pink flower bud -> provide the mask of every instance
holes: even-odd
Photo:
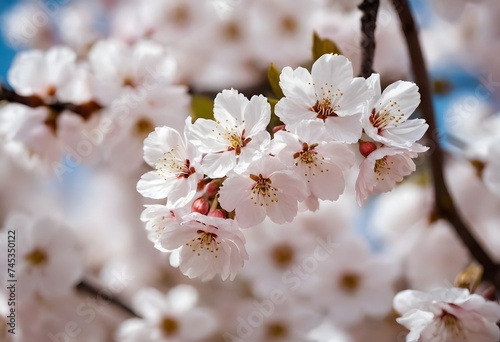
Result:
[[[273,134],[277,133],[277,132],[285,129],[285,125],[281,125],[273,127],[273,131],[272,129]]]
[[[206,193],[211,199],[214,198],[219,190],[219,186],[217,182],[212,181],[212,182],[209,183],[206,188]]]
[[[209,202],[205,199],[201,197],[200,197],[193,202],[192,207],[192,212],[196,212],[205,215],[209,212],[210,206]]]
[[[377,146],[372,142],[361,141],[359,144],[359,151],[365,158],[369,156],[368,155],[377,149]]]
[[[215,209],[217,210],[210,211],[207,216],[223,218],[227,218],[226,217],[225,213],[221,210],[219,209]]]

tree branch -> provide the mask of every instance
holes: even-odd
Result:
[[[362,38],[361,43],[362,51],[361,72],[361,76],[367,78],[373,73],[373,65],[375,49],[375,36],[376,22],[379,5],[379,0],[364,0],[358,7],[363,13],[361,20],[361,24]]]
[[[41,98],[35,95],[29,96],[22,96],[0,83],[0,101],[4,101],[21,104],[32,108],[45,107],[56,113],[60,113],[65,110],[71,111],[86,120],[96,111],[102,109],[101,105],[93,101],[81,104],[75,104],[57,101],[52,103],[47,103]]]
[[[131,308],[127,305],[122,302],[118,299],[112,296],[106,294],[101,290],[98,289],[92,285],[87,282],[83,281],[76,286],[77,291],[91,295],[98,299],[103,300],[121,309],[130,315],[140,318],[140,316]]]
[[[416,82],[420,90],[421,98],[420,108],[423,115],[429,125],[429,128],[426,134],[427,139],[434,141],[435,147],[430,156],[432,176],[434,185],[435,213],[437,216],[446,220],[453,226],[456,232],[473,257],[484,267],[484,278],[490,281],[496,287],[497,291],[500,290],[500,265],[496,264],[493,260],[486,252],[464,222],[459,213],[447,188],[443,171],[444,155],[439,143],[439,139],[433,137],[437,131],[429,77],[427,70],[414,20],[407,0],[392,0],[400,18],[402,29],[404,33],[411,62],[413,74]]]

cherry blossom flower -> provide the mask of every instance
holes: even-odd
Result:
[[[345,56],[326,54],[318,59],[313,65],[311,74],[304,68],[300,67],[294,70],[288,66],[284,68],[280,76],[280,85],[285,95],[277,104],[275,110],[278,117],[291,129],[302,120],[318,120],[324,123],[327,132],[334,140],[349,143],[355,143],[361,136],[361,114],[368,104],[373,95],[373,89],[369,88],[367,81],[360,77],[353,78],[353,71],[351,62]]]
[[[409,147],[423,136],[428,127],[424,119],[419,119],[407,120],[420,103],[420,95],[418,91],[418,87],[412,82],[398,81],[389,85],[380,95],[380,78],[378,74],[373,74],[368,80],[375,91],[375,97],[371,105],[362,117],[363,128],[365,133],[374,140],[381,143],[386,146],[403,147]]]
[[[488,301],[476,294],[470,294],[468,289],[454,288],[441,288],[428,292],[423,292],[411,290],[406,290],[398,293],[394,299],[394,309],[403,316],[396,320],[411,331],[406,338],[406,342],[461,342],[472,341],[483,342],[496,341],[500,339],[500,330],[496,324],[500,319],[500,305],[495,302]]]
[[[71,289],[83,277],[83,263],[75,239],[70,230],[59,222],[49,218],[40,218],[34,219],[22,214],[12,213],[5,222],[5,230],[16,230],[17,250],[16,276],[19,293],[18,298],[19,302],[26,303],[35,296],[50,299],[61,297],[69,293]]]
[[[354,153],[345,145],[341,143],[331,141],[326,133],[322,124],[316,121],[304,121],[297,126],[294,134],[290,132],[280,131],[274,135],[272,153],[276,156],[291,169],[293,170],[295,175],[303,181],[307,186],[308,191],[313,197],[325,200],[336,200],[344,190],[345,186],[344,174],[354,163]]]
[[[144,160],[155,169],[143,175],[137,185],[137,189],[143,196],[156,199],[167,198],[167,205],[171,208],[176,208],[184,206],[192,200],[197,191],[198,183],[203,177],[203,173],[200,166],[201,155],[192,144],[184,140],[176,130],[168,127],[159,127],[147,137],[144,143]]]
[[[176,71],[176,63],[174,58],[168,54],[163,46],[148,40],[140,40],[131,47],[118,40],[110,39],[98,41],[92,48],[89,53],[88,59],[92,74],[92,89],[100,103],[108,105],[121,96],[129,96],[133,98],[144,98],[145,92],[150,91],[153,86],[170,85]]]
[[[251,227],[263,221],[267,215],[275,223],[291,222],[297,214],[298,208],[298,202],[304,200],[306,196],[306,189],[304,184],[289,171],[276,157],[265,156],[251,164],[244,173],[230,175],[223,183],[219,193],[219,202],[222,208],[229,212],[235,210],[236,219],[242,228]]]
[[[347,235],[337,241],[337,247],[327,260],[322,262],[317,272],[318,276],[310,291],[313,295],[321,292],[324,296],[316,296],[311,299],[326,307],[330,320],[342,326],[350,326],[361,321],[366,316],[383,318],[391,311],[391,301],[394,295],[393,283],[398,275],[398,268],[396,264],[383,257],[372,254],[366,241],[354,235]],[[335,303],[335,305],[330,305],[326,303]]]
[[[360,171],[356,183],[356,188],[358,204],[363,204],[371,194],[381,193],[391,191],[398,182],[402,181],[404,177],[415,171],[416,166],[412,159],[417,157],[419,153],[425,152],[428,148],[415,143],[409,149],[399,148],[394,148],[384,147],[378,148],[369,154],[363,161],[360,166]]]
[[[154,288],[147,288],[140,290],[134,298],[133,305],[136,311],[142,315],[143,319],[134,318],[123,322],[115,335],[118,342],[153,342],[170,341],[174,342],[193,341],[205,341],[216,331],[218,323],[213,310],[197,307],[198,293],[194,287],[187,285],[178,285],[164,295]]]
[[[234,220],[210,216],[206,216],[199,213],[193,213],[182,217],[182,223],[168,225],[163,231],[160,240],[161,245],[164,249],[175,252],[180,271],[190,278],[200,277],[202,281],[210,280],[218,273],[223,280],[229,279],[233,281],[237,272],[248,258],[245,246],[245,238]]]
[[[270,106],[265,97],[261,96],[255,96],[248,100],[235,89],[221,91],[214,100],[214,116],[215,120],[199,119],[193,124],[188,127],[188,134],[192,142],[201,152],[207,154],[203,159],[204,172],[210,177],[217,178],[226,176],[229,171],[233,170],[240,172],[244,171],[253,160],[261,155],[263,147],[265,147],[270,138],[269,133],[265,130],[270,120]]]
[[[50,48],[46,52],[38,50],[30,50],[20,53],[14,61],[8,74],[8,81],[17,93],[24,96],[36,95],[48,101],[53,101],[55,98],[62,102],[85,102],[90,100],[90,88],[85,89],[85,85],[79,87],[77,96],[74,93],[75,84],[80,77],[80,84],[85,83],[85,79],[87,72],[76,65],[76,53],[68,47],[60,46]]]

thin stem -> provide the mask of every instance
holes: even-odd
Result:
[[[65,110],[71,111],[85,119],[87,119],[96,111],[102,109],[101,105],[93,101],[81,104],[75,104],[57,101],[52,103],[47,103],[41,98],[35,95],[29,96],[23,96],[16,93],[15,91],[8,88],[0,83],[0,102],[4,101],[21,104],[32,108],[45,107],[56,113],[60,113]]]
[[[376,43],[375,42],[375,36],[376,22],[379,6],[379,0],[364,0],[358,7],[363,13],[361,20],[361,24],[362,38],[361,43],[362,51],[361,72],[361,76],[367,78],[373,73],[373,63]]]
[[[98,289],[92,285],[87,282],[83,281],[76,286],[77,290],[81,292],[86,293],[95,297],[98,299],[114,305],[115,306],[121,309],[130,315],[141,318],[134,310],[127,305],[122,302],[117,298],[110,295],[105,294],[103,291]]]
[[[420,109],[429,126],[429,128],[426,134],[427,139],[434,141],[434,149],[430,155],[431,168],[434,186],[435,212],[437,216],[446,220],[453,226],[456,232],[473,257],[484,267],[484,277],[495,285],[496,289],[500,291],[500,268],[486,252],[467,226],[461,217],[455,205],[446,185],[443,169],[444,161],[444,155],[439,143],[437,132],[437,128],[432,98],[430,82],[417,31],[411,10],[407,0],[393,0],[393,3],[398,13],[401,23],[402,29],[404,33],[411,62],[413,74],[416,82],[420,90],[421,98]]]

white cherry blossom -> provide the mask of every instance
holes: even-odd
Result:
[[[230,175],[224,182],[219,193],[219,200],[221,207],[229,212],[235,210],[236,219],[242,228],[251,227],[261,222],[268,216],[275,223],[291,222],[297,214],[298,208],[298,202],[305,199],[307,191],[304,184],[287,169],[277,158],[266,155],[251,164],[244,173]]]
[[[75,238],[70,230],[59,222],[50,218],[33,218],[17,213],[12,213],[5,222],[5,231],[10,230],[15,231],[17,245],[16,256],[15,275],[17,280],[18,302],[27,303],[37,295],[47,299],[59,298],[69,293],[74,285],[82,278],[84,272],[82,259]]]
[[[233,281],[237,272],[248,258],[245,246],[245,238],[234,220],[208,216],[196,212],[182,217],[182,224],[170,224],[161,232],[160,243],[165,250],[175,251],[181,272],[190,278],[199,278],[203,281],[210,280],[218,273],[223,280],[229,279]]]
[[[183,139],[177,131],[168,127],[159,127],[147,137],[144,143],[144,160],[155,169],[143,175],[137,185],[137,189],[143,196],[158,199],[167,197],[167,205],[171,208],[177,208],[186,205],[195,195],[197,191],[198,183],[203,177],[203,173],[200,166],[201,155],[193,145]]]
[[[262,154],[262,150],[267,144],[270,138],[266,128],[270,120],[270,106],[265,97],[261,96],[254,96],[249,100],[235,89],[221,91],[214,100],[214,116],[215,120],[197,119],[195,123],[188,127],[188,134],[192,142],[202,152],[207,154],[203,159],[204,172],[210,177],[217,178],[226,176],[229,171],[233,170],[240,172],[244,171],[253,160]]]
[[[332,141],[325,132],[323,125],[319,122],[315,121],[303,121],[294,130],[296,134],[285,131],[279,131],[274,135],[272,153],[274,154],[293,171],[295,175],[299,178],[306,184],[309,194],[316,198],[324,200],[336,200],[343,193],[345,186],[344,173],[354,164],[354,153],[344,144]]]
[[[354,78],[352,64],[345,56],[326,54],[318,59],[313,65],[311,73],[304,68],[300,67],[294,70],[290,67],[285,67],[280,76],[280,85],[285,96],[276,105],[276,115],[291,129],[302,120],[318,120],[324,123],[327,132],[334,140],[349,143],[355,143],[361,136],[361,114],[368,104],[373,95],[373,90],[365,79],[360,77]]]
[[[428,148],[415,143],[409,149],[382,147],[376,149],[367,156],[362,162],[360,166],[360,171],[356,183],[356,189],[358,204],[362,204],[368,199],[371,194],[381,193],[391,191],[398,182],[402,181],[404,177],[416,170],[416,166],[412,159],[417,157],[419,153],[425,152]]]
[[[153,342],[170,341],[174,342],[193,341],[205,341],[216,331],[218,323],[213,311],[207,308],[197,307],[198,293],[194,287],[187,285],[178,285],[164,295],[154,288],[147,288],[140,290],[134,298],[133,305],[136,311],[142,315],[142,319],[135,318],[127,320],[120,325],[116,334],[116,342]]]
[[[386,87],[382,94],[380,91],[380,78],[378,74],[373,74],[368,80],[375,91],[375,97],[371,105],[362,117],[363,128],[365,133],[374,140],[387,146],[402,147],[409,147],[423,136],[428,127],[424,119],[419,119],[407,120],[420,103],[420,95],[417,87],[415,83],[404,81],[398,81]]]
[[[394,309],[403,316],[396,320],[411,331],[406,338],[406,342],[465,342],[469,341],[480,342],[498,341],[500,337],[500,331],[496,323],[500,320],[500,305],[495,302],[489,301],[476,294],[470,294],[468,289],[454,288],[441,288],[428,292],[423,292],[411,290],[406,290],[398,293],[394,299]]]

